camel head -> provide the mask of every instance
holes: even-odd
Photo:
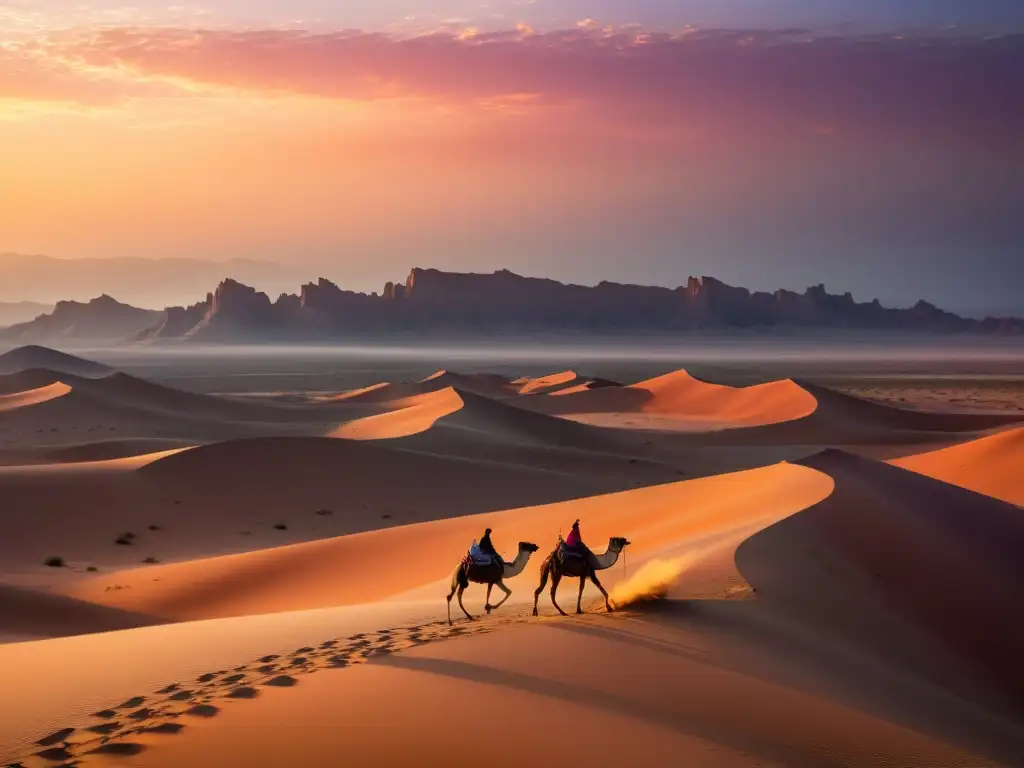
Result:
[[[613,551],[620,552],[626,548],[631,542],[624,537],[612,537],[609,542],[609,549]]]
[[[534,544],[530,542],[520,542],[518,546],[520,551],[524,551],[532,554],[539,549],[538,545]]]

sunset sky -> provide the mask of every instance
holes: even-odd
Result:
[[[371,290],[417,266],[483,271],[501,268],[586,283],[603,279],[677,285],[690,274],[709,274],[753,288],[802,287],[814,283],[899,305],[925,297],[957,311],[1024,311],[1024,3],[1014,0],[380,0],[211,0],[195,6],[139,1],[0,0],[0,250],[65,257],[127,256],[266,259],[294,264],[353,288]]]

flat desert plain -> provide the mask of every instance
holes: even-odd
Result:
[[[174,386],[172,354],[153,377],[39,347],[0,355],[0,762],[24,766],[398,766],[481,762],[487,765],[755,766],[968,768],[1024,765],[1024,567],[1024,407],[1010,383],[958,404],[948,379],[926,398],[863,382],[836,388],[787,376],[734,387],[675,367],[629,381],[555,366],[543,374],[446,370],[374,381],[365,366],[358,386],[333,388],[296,376],[296,386],[231,393],[232,385]],[[467,548],[488,529],[504,558],[526,566],[507,580],[510,599],[489,612],[487,587],[475,583],[446,601]],[[574,519],[602,565],[594,581],[540,579]]]

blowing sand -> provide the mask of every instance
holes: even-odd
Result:
[[[313,397],[236,399],[184,393],[52,355],[23,353],[69,369],[11,369],[0,385],[0,642],[0,677],[14,694],[0,701],[0,760],[42,765],[222,766],[447,765],[488,733],[483,760],[497,766],[597,761],[627,765],[959,767],[1017,765],[1024,750],[1024,679],[1017,659],[1022,593],[1021,429],[986,433],[1009,422],[1004,416],[908,412],[788,379],[740,389],[703,382],[681,371],[623,387],[570,371],[520,379],[442,370],[426,378]],[[467,545],[489,527],[499,550],[511,561],[522,541],[539,545],[500,610],[485,614],[485,587],[473,583],[462,599],[474,622],[444,600]],[[596,585],[566,577],[555,598],[548,583],[532,616],[540,566],[575,519],[598,555],[614,536],[630,540],[625,552],[597,574],[618,610],[608,615]],[[850,452],[900,456],[887,464]]]

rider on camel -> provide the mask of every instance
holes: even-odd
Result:
[[[481,551],[491,556],[498,564],[503,562],[500,556],[494,546],[491,540],[491,529],[487,528],[480,540],[478,546]]]
[[[577,519],[573,524],[571,530],[565,540],[565,543],[568,548],[579,549],[583,547],[583,543],[579,526],[579,520]]]

